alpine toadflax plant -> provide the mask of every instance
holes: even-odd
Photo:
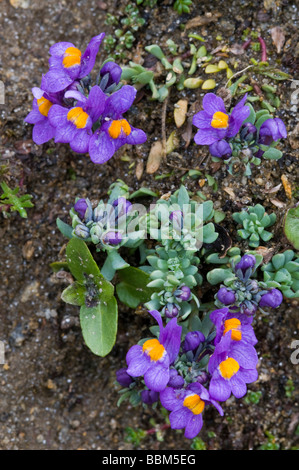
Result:
[[[208,145],[210,153],[215,161],[222,159],[228,166],[229,173],[233,173],[233,163],[240,162],[245,165],[245,175],[250,176],[252,165],[260,165],[262,157],[266,159],[277,160],[282,157],[282,152],[276,148],[279,141],[287,136],[287,132],[284,122],[279,118],[274,118],[264,109],[255,112],[251,104],[247,102],[247,94],[234,106],[230,112],[226,111],[223,99],[212,93],[207,93],[203,99],[203,110],[195,114],[193,118],[193,123],[198,129],[194,138],[195,143],[199,145]]]
[[[90,74],[95,64],[96,56],[105,33],[92,38],[83,55],[72,43],[64,42],[58,43],[50,48],[49,71],[43,76],[40,88],[34,87],[32,91],[34,98],[32,111],[25,117],[25,122],[34,124],[32,138],[39,145],[43,144],[54,138],[55,143],[68,143],[73,151],[77,153],[89,153],[91,160],[97,164],[102,164],[109,160],[122,145],[126,144],[137,145],[145,142],[147,138],[145,133],[141,130],[131,126],[123,114],[129,110],[133,103],[136,95],[136,89],[128,84],[122,87],[120,83],[121,69],[118,65],[111,61],[106,62],[100,70],[96,83],[92,84]]]

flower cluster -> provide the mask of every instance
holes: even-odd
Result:
[[[203,99],[203,110],[194,115],[193,120],[193,124],[199,129],[194,138],[195,142],[199,145],[208,145],[210,153],[215,159],[223,159],[229,166],[229,171],[232,172],[232,164],[238,158],[246,164],[246,175],[251,175],[251,164],[259,165],[262,157],[270,159],[281,159],[282,153],[275,148],[280,139],[286,138],[287,134],[286,127],[281,119],[272,117],[264,110],[255,113],[255,112],[250,104],[246,104],[247,94],[237,103],[230,113],[226,111],[223,99],[212,93],[207,93]]]
[[[56,143],[68,143],[73,151],[77,153],[89,153],[92,163],[101,164],[109,160],[119,148],[125,144],[143,144],[147,139],[146,135],[142,130],[132,127],[123,115],[132,106],[137,91],[134,87],[127,85],[120,88],[121,68],[112,61],[106,62],[101,68],[95,85],[92,85],[90,74],[95,64],[96,56],[105,34],[101,34],[92,38],[83,54],[74,44],[67,42],[56,43],[50,49],[49,70],[42,78],[40,89],[35,86],[32,90],[34,98],[32,111],[26,116],[25,121],[34,125],[32,135],[34,142],[40,145],[54,138]]]
[[[216,295],[216,305],[223,306],[230,306],[231,309],[240,310],[241,313],[250,316],[255,314],[258,308],[269,307],[276,308],[282,303],[283,297],[281,291],[275,288],[271,289],[263,289],[264,283],[261,283],[255,279],[251,279],[251,276],[255,273],[256,267],[256,259],[254,255],[250,254],[245,254],[237,264],[232,263],[232,267],[234,272],[234,276],[226,280],[225,285],[222,285]]]
[[[239,312],[232,312],[227,308],[212,311],[210,318],[213,331],[204,335],[200,330],[189,331],[183,335],[182,328],[177,322],[176,318],[170,319],[164,328],[162,318],[158,311],[149,311],[159,325],[159,338],[146,339],[142,343],[131,347],[126,356],[127,368],[120,369],[117,373],[117,382],[127,390],[132,390],[136,387],[142,388],[140,399],[144,404],[151,405],[160,400],[163,407],[170,411],[169,417],[171,429],[185,429],[185,437],[192,439],[200,432],[203,424],[203,412],[206,406],[211,405],[215,407],[222,417],[223,411],[218,402],[225,402],[232,394],[237,398],[243,397],[247,391],[247,384],[258,379],[257,366],[258,358],[254,347],[257,342],[251,323],[252,319]]]

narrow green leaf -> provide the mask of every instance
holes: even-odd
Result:
[[[70,239],[73,237],[72,232],[73,232],[73,228],[69,225],[62,221],[61,219],[57,218],[56,221],[57,226],[60,231],[65,237]]]
[[[296,250],[299,250],[299,205],[297,205],[297,207],[292,208],[287,211],[287,213],[284,224],[284,231],[286,236],[288,240],[293,246]]]

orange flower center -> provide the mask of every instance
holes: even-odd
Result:
[[[240,367],[237,361],[230,357],[225,360],[221,362],[219,366],[220,372],[223,378],[225,379],[229,379],[237,373]]]
[[[108,131],[110,136],[114,139],[116,139],[121,136],[122,131],[127,137],[131,132],[131,128],[129,124],[126,119],[123,119],[119,120],[113,120],[111,123]]]
[[[66,50],[63,57],[63,66],[66,68],[70,68],[76,65],[80,65],[81,61],[81,56],[82,54],[80,50],[74,47],[70,47],[66,49]]]
[[[78,129],[82,129],[86,127],[87,121],[89,116],[88,115],[81,107],[77,107],[70,109],[70,110],[67,115],[67,119],[73,123]]]
[[[37,103],[38,105],[39,111],[42,115],[47,117],[50,109],[52,107],[53,103],[50,102],[50,101],[43,97],[39,98],[41,99],[37,99]]]
[[[213,128],[220,129],[224,129],[228,127],[228,122],[229,116],[222,112],[218,111],[216,112],[215,112],[212,118],[211,124]]]
[[[203,412],[205,406],[205,402],[196,394],[195,394],[187,396],[184,400],[183,405],[183,406],[187,407],[193,414],[198,415]]]
[[[164,346],[157,340],[159,339],[151,339],[146,341],[143,345],[143,352],[145,352],[148,356],[149,354],[150,359],[155,362],[159,360],[163,357],[165,350]]]
[[[233,319],[226,320],[224,323],[224,330],[223,335],[224,335],[229,331],[231,331],[231,338],[236,341],[240,341],[242,339],[241,324],[240,320],[236,318],[231,318]]]

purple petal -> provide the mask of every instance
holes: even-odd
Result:
[[[197,436],[201,429],[203,424],[203,421],[202,414],[197,415],[193,415],[191,411],[185,427],[185,437],[189,439],[192,439]]]
[[[106,104],[105,113],[104,111],[105,116],[113,117],[113,119],[117,119],[131,107],[134,101],[137,91],[135,88],[129,85],[125,85],[119,90],[115,92],[107,99]]]
[[[61,68],[57,67],[49,70],[42,78],[42,82],[41,86],[43,90],[48,91],[46,92],[56,93],[66,88],[73,83],[73,79]]]
[[[247,390],[246,384],[245,383],[242,379],[238,373],[237,374],[233,376],[230,380],[231,388],[233,394],[236,398],[240,398],[244,396],[246,394]]]
[[[161,315],[159,311],[155,310],[154,310],[149,311],[149,312],[157,322],[160,330],[160,336],[163,329],[164,329]],[[160,337],[160,342],[161,340],[161,336]]]
[[[51,124],[55,127],[60,127],[65,125],[68,124],[67,117],[68,112],[69,110],[59,105],[53,105],[50,109],[48,115],[49,120]]]
[[[87,129],[82,129],[78,130],[75,136],[70,143],[70,146],[73,151],[77,153],[87,153],[88,151],[89,145],[89,141],[91,137],[90,131]]]
[[[101,34],[96,36],[92,38],[87,47],[81,58],[81,68],[79,76],[80,79],[86,76],[90,73],[94,66],[97,54],[101,43],[105,36],[105,33],[101,33]]]
[[[178,409],[174,411],[171,412],[169,416],[170,424],[172,429],[184,429],[188,421],[189,415],[190,417],[190,412],[187,408],[182,406]]]
[[[193,125],[199,128],[200,129],[207,129],[211,127],[211,122],[212,116],[205,111],[199,111],[198,113],[193,116],[193,120],[192,121]]]
[[[74,44],[73,44],[69,42],[61,42],[57,43],[52,46],[51,45],[50,51],[49,51],[52,56],[55,56],[62,57],[65,52],[67,48],[71,47],[75,47]]]
[[[207,93],[204,97],[202,102],[204,110],[212,116],[216,112],[221,112],[226,113],[226,111],[223,99],[212,93]]]
[[[86,111],[92,119],[93,123],[97,121],[103,112],[105,107],[106,100],[106,96],[104,92],[101,90],[99,86],[96,85],[91,88],[88,99],[86,105]]]
[[[160,331],[160,335],[159,339],[161,343],[165,348],[169,357],[170,365],[174,362],[178,355],[180,347],[181,341],[181,337],[182,327],[177,325],[177,319],[173,317],[162,331]]]
[[[33,128],[32,134],[32,138],[34,142],[38,145],[42,145],[50,140],[55,137],[55,129],[50,123],[48,119],[47,119],[42,122],[35,124]]]
[[[70,123],[67,124],[60,127],[56,127],[55,138],[55,143],[69,143],[75,138],[77,129]]]
[[[218,401],[225,401],[230,397],[231,393],[231,389],[230,382],[221,377],[217,370],[215,372],[210,382],[209,390],[210,396],[214,399]]]
[[[94,134],[91,138],[89,142],[89,152],[91,160],[92,161],[97,164],[102,164],[109,160],[114,154],[116,150],[115,143],[114,141],[107,133],[100,130]]]
[[[133,377],[143,376],[150,366],[150,361],[148,357],[144,354],[141,346],[137,345],[131,347],[126,356],[126,360],[128,365],[127,373]]]
[[[232,112],[229,119],[229,127],[227,133],[227,137],[234,137],[239,131],[241,127],[243,122],[247,119],[250,113],[250,109],[249,107],[245,105],[245,106],[239,108],[235,107]]]
[[[151,390],[159,392],[163,391],[166,387],[169,380],[169,368],[164,366],[167,364],[153,363],[144,375],[144,381],[146,386]]]
[[[131,133],[127,136],[126,141],[127,144],[134,145],[138,145],[142,144],[147,141],[147,136],[145,132],[143,130],[131,127]]]
[[[25,117],[24,121],[30,124],[36,124],[40,122],[48,119],[39,112],[38,107],[34,107],[30,113]]]
[[[194,138],[194,141],[199,145],[210,145],[217,141],[221,140],[226,136],[227,130],[228,129],[215,129],[211,127],[210,129],[205,129],[199,130],[196,134]]]
[[[229,355],[235,359],[239,364],[242,367],[246,369],[254,369],[256,366],[258,361],[258,357],[254,347],[250,344],[244,343],[239,341],[233,343]]]
[[[258,373],[257,369],[246,369],[240,368],[239,373],[240,376],[245,383],[250,383],[255,382],[258,378]]]

